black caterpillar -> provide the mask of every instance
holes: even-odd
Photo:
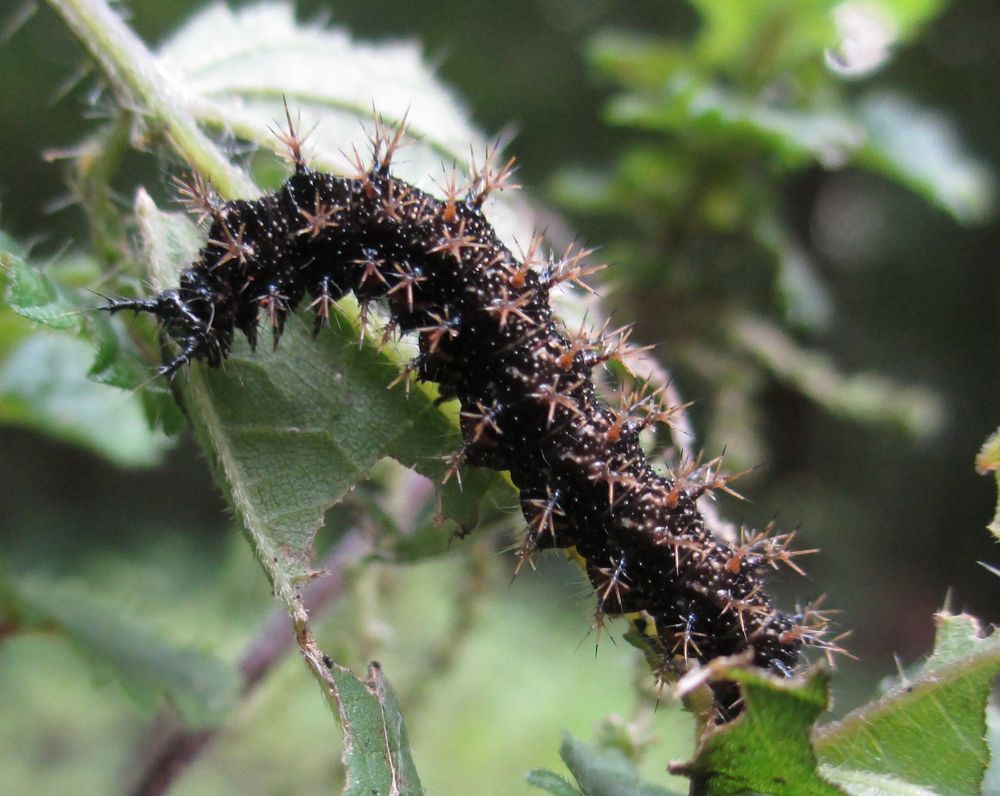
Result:
[[[256,346],[261,315],[272,330],[276,347],[288,317],[307,297],[319,332],[334,302],[352,290],[364,309],[373,299],[387,302],[396,331],[419,335],[419,355],[410,367],[420,379],[438,383],[443,396],[460,400],[464,444],[451,462],[452,472],[463,462],[512,473],[528,528],[518,567],[538,548],[572,548],[582,560],[598,597],[597,626],[606,615],[629,615],[660,661],[661,679],[696,660],[702,663],[751,648],[753,664],[790,677],[806,644],[836,650],[834,642],[824,640],[827,617],[809,608],[792,617],[776,611],[762,587],[762,572],[783,562],[798,570],[788,546],[791,535],[745,534],[735,546],[715,538],[706,527],[695,501],[730,482],[716,461],[663,476],[657,473],[638,444],[641,430],[672,418],[657,392],[633,392],[616,410],[597,398],[590,370],[623,353],[627,332],[602,333],[595,339],[569,333],[552,314],[548,295],[557,284],[587,275],[583,251],[558,260],[537,258],[533,250],[519,262],[501,242],[481,211],[489,192],[507,187],[513,161],[497,169],[488,160],[465,190],[451,184],[440,200],[390,175],[390,162],[403,137],[379,125],[373,139],[374,163],[349,179],[308,170],[290,118],[288,133],[282,135],[296,170],[278,191],[257,200],[221,202],[197,179],[182,189],[187,203],[212,225],[198,259],[181,273],[179,286],[147,299],[109,301],[104,310],[153,313],[181,350],[159,368],[165,376],[195,359],[218,367],[227,358],[237,329]],[[731,686],[715,686],[721,716],[738,710],[738,692]]]

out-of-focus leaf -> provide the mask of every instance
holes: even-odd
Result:
[[[172,443],[163,433],[150,429],[141,406],[134,396],[120,390],[110,390],[88,378],[88,362],[93,356],[93,346],[79,338],[50,331],[34,333],[17,345],[0,366],[0,421],[26,427],[87,448],[123,466],[153,465]]]
[[[828,328],[833,311],[832,302],[827,289],[818,276],[810,257],[802,248],[794,242],[777,219],[768,216],[758,224],[755,230],[757,240],[774,253],[778,268],[776,287],[780,305],[789,323],[792,327],[816,332]]]
[[[673,792],[657,786],[641,782],[634,764],[617,748],[593,748],[565,732],[559,753],[585,796],[678,796]]]
[[[528,783],[540,789],[558,796],[582,796],[581,792],[574,787],[562,777],[551,771],[543,769],[534,769],[525,776]]]
[[[903,681],[881,698],[857,710],[840,721],[821,729],[816,738],[817,751],[825,764],[853,772],[868,771],[920,785],[944,796],[979,793],[990,757],[986,741],[986,708],[993,682],[1000,670],[1000,634],[983,638],[978,622],[970,616],[942,613],[937,615],[937,632],[934,652],[915,677]]]
[[[672,73],[687,62],[683,46],[656,38],[630,33],[615,32],[600,34],[591,41],[587,54],[592,64],[604,74],[634,89],[642,87],[653,89],[661,87]]]
[[[716,146],[751,147],[773,155],[786,167],[797,168],[814,161],[829,167],[842,166],[865,140],[865,131],[862,125],[845,114],[832,109],[816,108],[800,110],[775,105],[728,90],[688,73],[674,75],[664,93],[648,95],[629,94],[611,101],[607,116],[614,123],[658,131],[683,131],[685,135],[697,135],[704,142],[708,136]]]
[[[993,472],[997,483],[998,499],[996,512],[992,520],[987,527],[1000,540],[1000,428],[985,441],[976,459],[976,470],[981,474],[986,475]]]
[[[762,79],[775,72],[791,70],[835,42],[831,11],[841,0],[691,0],[703,22],[695,43],[695,51],[700,61],[714,67],[747,72],[747,79]]]
[[[861,114],[868,133],[867,143],[858,155],[859,162],[907,186],[955,217],[960,222],[969,223],[982,220],[992,209],[995,191],[992,175],[986,165],[973,159],[965,153],[951,125],[942,115],[915,105],[898,96],[885,94],[874,94],[861,104]]]
[[[692,761],[671,766],[671,771],[692,778],[692,793],[701,796],[728,796],[750,791],[780,796],[842,796],[843,791],[823,779],[817,771],[817,759],[810,740],[810,732],[819,715],[826,710],[828,702],[828,674],[817,670],[804,677],[789,681],[773,676],[754,668],[736,668],[725,672],[726,679],[738,682],[745,701],[744,712],[729,724],[707,728]]]
[[[941,426],[943,411],[940,400],[933,394],[922,388],[902,386],[875,374],[860,374],[846,375],[838,372],[826,356],[818,352],[802,350],[787,336],[777,328],[761,320],[745,317],[734,322],[731,334],[734,344],[748,353],[775,375],[835,414],[859,422],[893,424],[912,436],[919,438],[931,435]]]
[[[19,424],[88,448],[125,467],[156,464],[170,443],[158,429],[174,432],[181,426],[175,402],[166,389],[129,392],[150,378],[151,369],[122,336],[122,326],[104,317],[83,313],[62,285],[95,278],[94,265],[83,258],[63,257],[52,265],[59,282],[26,260],[12,243],[1,256],[7,278],[4,299],[13,312],[44,327],[32,329],[21,320],[16,330],[7,322],[10,331],[0,343],[0,421]],[[89,369],[83,364],[94,358],[94,342],[97,348],[96,360]],[[105,390],[101,385],[115,386],[121,390]]]
[[[24,259],[12,253],[0,254],[0,260],[7,274],[6,303],[20,316],[56,329],[67,331],[79,331],[82,327],[81,317],[76,307],[60,296],[55,286],[47,276],[39,270],[30,266]]]
[[[9,620],[20,628],[54,631],[64,635],[94,667],[100,677],[113,677],[140,706],[150,711],[165,695],[177,709],[183,721],[193,728],[209,727],[218,722],[234,704],[243,679],[236,667],[208,654],[171,645],[143,623],[125,615],[114,606],[102,603],[80,586],[65,580],[50,580],[35,576],[5,576],[0,583],[0,605]]]

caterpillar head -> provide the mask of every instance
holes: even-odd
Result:
[[[231,347],[232,333],[229,329],[215,327],[213,323],[215,314],[214,304],[210,296],[200,296],[197,290],[180,288],[167,290],[147,299],[110,299],[101,309],[112,314],[127,310],[137,313],[143,312],[156,316],[164,332],[181,349],[178,354],[161,365],[158,370],[160,375],[171,375],[185,364],[193,360],[204,360],[213,366],[218,366],[224,361]]]

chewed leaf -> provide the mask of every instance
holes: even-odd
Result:
[[[811,729],[828,704],[828,675],[820,670],[791,681],[777,678],[755,669],[735,668],[718,674],[739,683],[745,703],[744,714],[722,726],[708,728],[692,760],[671,766],[672,772],[686,775],[692,779],[692,793],[704,796],[722,796],[750,791],[786,796],[842,796],[844,791],[825,780],[817,770],[817,759],[810,740]]]
[[[986,707],[992,683],[1000,670],[1000,637],[996,633],[983,639],[980,626],[971,616],[942,614],[937,617],[937,633],[934,653],[915,676],[905,679],[883,697],[822,730],[817,734],[817,750],[825,764],[857,771],[866,770],[914,783],[946,796],[979,792],[990,756],[986,741]]]
[[[349,778],[343,796],[368,796],[372,794],[397,794],[401,796],[414,796],[423,792],[410,752],[406,729],[395,693],[377,663],[369,665],[368,678],[362,682],[348,670],[335,664],[330,667],[332,676],[340,692],[339,704],[343,726],[351,730],[345,737],[344,763]]]
[[[339,501],[385,455],[433,476],[440,476],[444,467],[442,456],[454,450],[460,440],[455,415],[435,405],[436,393],[422,386],[387,390],[401,363],[401,352],[379,351],[376,343],[360,344],[355,312],[342,311],[315,340],[301,320],[290,323],[278,352],[265,345],[255,353],[241,339],[224,369],[193,368],[181,389],[186,393],[192,418],[207,449],[214,451],[256,549],[279,594],[290,596],[311,571],[312,540],[327,508]],[[148,196],[141,195],[137,210],[154,279],[168,284],[190,259],[185,242],[194,226],[182,215],[159,212]],[[445,485],[444,510],[464,527],[476,526],[479,501],[484,491],[503,482],[497,477],[478,473],[464,480],[460,493],[454,484]]]
[[[826,676],[819,671],[800,681],[779,680],[752,669],[724,669],[712,675],[739,682],[746,704],[745,713],[730,723],[708,730],[693,760],[670,768],[692,778],[694,793],[715,796],[753,791],[775,794],[899,794],[903,796],[953,796],[980,792],[990,755],[986,740],[986,708],[992,682],[1000,671],[1000,636],[983,637],[978,623],[971,616],[940,614],[934,653],[913,678],[905,680],[885,695],[839,721],[812,732],[813,723],[826,707]]]

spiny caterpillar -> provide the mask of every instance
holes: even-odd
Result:
[[[590,272],[580,251],[558,260],[538,257],[536,245],[520,261],[500,241],[481,210],[489,193],[509,186],[513,160],[498,168],[489,157],[465,189],[452,182],[440,200],[390,175],[390,164],[403,139],[403,126],[392,132],[379,122],[372,138],[375,159],[369,169],[356,157],[358,174],[346,178],[309,170],[290,117],[282,135],[295,171],[278,191],[256,200],[221,201],[197,178],[182,188],[185,203],[211,226],[197,260],[181,273],[179,286],[149,298],[112,300],[103,308],[113,313],[126,310],[154,314],[180,350],[159,368],[167,376],[195,359],[217,367],[227,359],[237,329],[255,346],[262,315],[276,346],[290,314],[306,299],[319,332],[336,301],[352,291],[363,309],[376,299],[387,303],[395,332],[417,334],[420,352],[405,375],[438,383],[442,396],[460,400],[463,444],[450,462],[449,476],[463,463],[510,471],[528,526],[517,567],[542,548],[567,548],[581,561],[597,594],[597,628],[606,615],[628,615],[660,661],[656,674],[661,680],[691,664],[752,649],[752,663],[786,677],[793,673],[805,644],[836,649],[825,637],[828,619],[812,608],[790,617],[775,610],[761,583],[763,571],[783,563],[799,570],[788,547],[792,535],[744,534],[735,545],[713,537],[695,503],[701,496],[731,487],[717,460],[660,476],[639,445],[642,430],[670,420],[677,409],[664,405],[661,391],[638,390],[613,408],[597,397],[590,371],[625,352],[627,331],[602,332],[594,339],[567,331],[553,314],[548,294],[562,282],[578,282]],[[714,686],[721,716],[738,710],[738,692],[726,684]]]

